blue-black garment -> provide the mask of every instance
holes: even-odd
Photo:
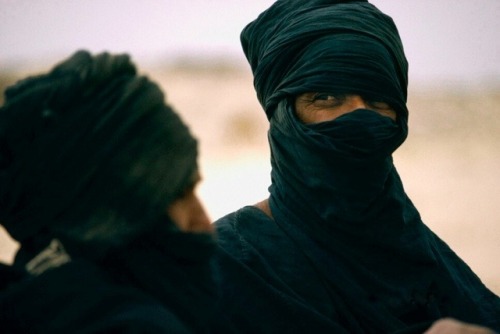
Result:
[[[24,279],[6,290],[0,293],[0,303],[2,326],[2,333],[165,333],[169,332],[180,333],[191,333],[190,329],[167,307],[151,296],[138,289],[113,283],[102,270],[89,262],[73,262],[58,268],[54,269],[39,277],[31,279]],[[0,265],[0,275],[4,275],[7,268]]]
[[[17,257],[12,267],[0,263],[0,320],[2,333],[201,333],[209,333],[213,316],[213,304],[216,298],[208,260],[213,251],[213,236],[183,233],[172,234],[157,230],[122,248],[112,250],[103,258],[97,259],[86,256],[88,252],[81,249],[81,245],[63,245],[68,251],[69,260],[64,264],[46,265],[54,258],[40,253],[35,258],[44,258],[35,266],[19,262]],[[33,267],[38,270],[24,270]]]
[[[222,295],[220,305],[223,315],[239,330],[251,328],[256,332],[327,332],[370,333],[421,332],[435,320],[448,316],[500,330],[500,298],[490,291],[460,258],[422,222],[420,215],[407,195],[392,160],[392,154],[404,141],[408,133],[407,86],[408,66],[398,32],[392,19],[365,1],[283,0],[277,2],[244,29],[241,36],[244,51],[252,68],[257,96],[270,121],[269,138],[272,168],[269,204],[273,217],[269,218],[257,209],[247,207],[220,219],[216,224],[221,249],[215,263]],[[386,102],[397,112],[396,121],[370,110],[359,109],[330,121],[314,124],[302,124],[295,114],[294,100],[297,95],[308,92],[361,95],[365,100]]]
[[[21,246],[12,265],[0,265],[0,333],[208,333],[215,294],[208,259],[214,248],[213,235],[201,233],[182,233],[167,214],[166,209],[194,184],[197,168],[197,142],[179,116],[166,102],[160,86],[138,74],[128,55],[112,55],[105,53],[94,56],[85,51],[78,51],[45,74],[25,79],[7,89],[5,103],[0,109],[0,223]]]

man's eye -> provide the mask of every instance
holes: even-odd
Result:
[[[343,95],[337,95],[329,93],[317,93],[313,95],[313,100],[341,100],[345,99],[345,96]]]
[[[343,103],[345,101],[346,97],[343,95],[336,95],[329,93],[318,93],[313,96],[313,102],[324,103],[324,104],[333,105],[339,105]]]
[[[376,109],[379,110],[392,110],[388,103],[381,101],[369,101],[368,103],[371,107]]]

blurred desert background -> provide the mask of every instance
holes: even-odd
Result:
[[[0,0],[0,33],[0,44],[4,51],[0,51],[0,90],[26,75],[47,70],[56,62],[81,47],[96,51],[105,50],[130,52],[143,73],[161,84],[169,102],[179,111],[200,141],[200,159],[203,181],[198,190],[213,220],[244,205],[252,204],[266,197],[270,178],[269,150],[267,144],[267,120],[255,97],[250,70],[239,48],[238,34],[242,27],[270,4],[271,0],[257,0],[251,10],[249,2],[217,0],[213,2],[192,1],[192,6],[179,2],[146,0],[141,7],[154,6],[154,12],[147,19],[129,20],[125,23],[117,15],[94,15],[113,1],[81,1],[67,2],[52,0],[36,2]],[[500,64],[500,49],[498,40],[500,4],[497,0],[480,0],[472,3],[466,0],[418,1],[403,7],[398,0],[372,0],[377,5],[391,14],[400,28],[410,65],[409,110],[410,137],[395,153],[394,160],[409,196],[419,210],[423,220],[467,262],[488,287],[500,295]],[[17,246],[4,231],[0,231],[0,261],[11,262]],[[172,45],[181,53],[137,47],[144,39],[151,43]],[[114,32],[123,26],[135,26],[141,37]],[[123,0],[123,9],[140,15],[136,2]],[[161,28],[171,33],[166,37],[147,32],[148,24],[156,31]],[[60,20],[66,24],[61,27],[47,27],[47,22]],[[165,10],[175,6],[180,18],[167,15]],[[86,9],[77,12],[75,3],[85,3]],[[173,31],[180,33],[183,39],[175,40]],[[27,45],[31,39],[34,49],[28,52]],[[163,8],[165,17],[155,17],[161,12],[158,6]],[[103,23],[112,19],[114,23],[108,27]],[[200,23],[202,19],[210,20],[207,26]],[[97,33],[90,28],[97,25],[100,29]],[[191,39],[192,45],[181,44]],[[18,33],[17,39],[7,37]],[[230,42],[223,42],[221,37],[228,38]],[[214,4],[224,4],[220,9]],[[101,40],[94,42],[99,34]]]

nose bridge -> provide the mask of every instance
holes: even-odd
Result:
[[[192,206],[191,210],[191,221],[192,219],[191,225],[197,230],[211,230],[211,222],[207,212],[206,212],[205,208],[200,199],[197,195],[195,195]]]
[[[351,95],[350,98],[350,103],[353,109],[367,109],[368,107],[368,105],[366,101],[359,95]]]

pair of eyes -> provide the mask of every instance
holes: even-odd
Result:
[[[333,107],[339,107],[345,104],[349,98],[354,95],[343,94],[321,93],[307,93],[308,97],[311,103],[318,107],[332,108]],[[367,106],[376,110],[391,110],[393,109],[387,102],[374,100],[372,99],[362,98],[363,101]]]

